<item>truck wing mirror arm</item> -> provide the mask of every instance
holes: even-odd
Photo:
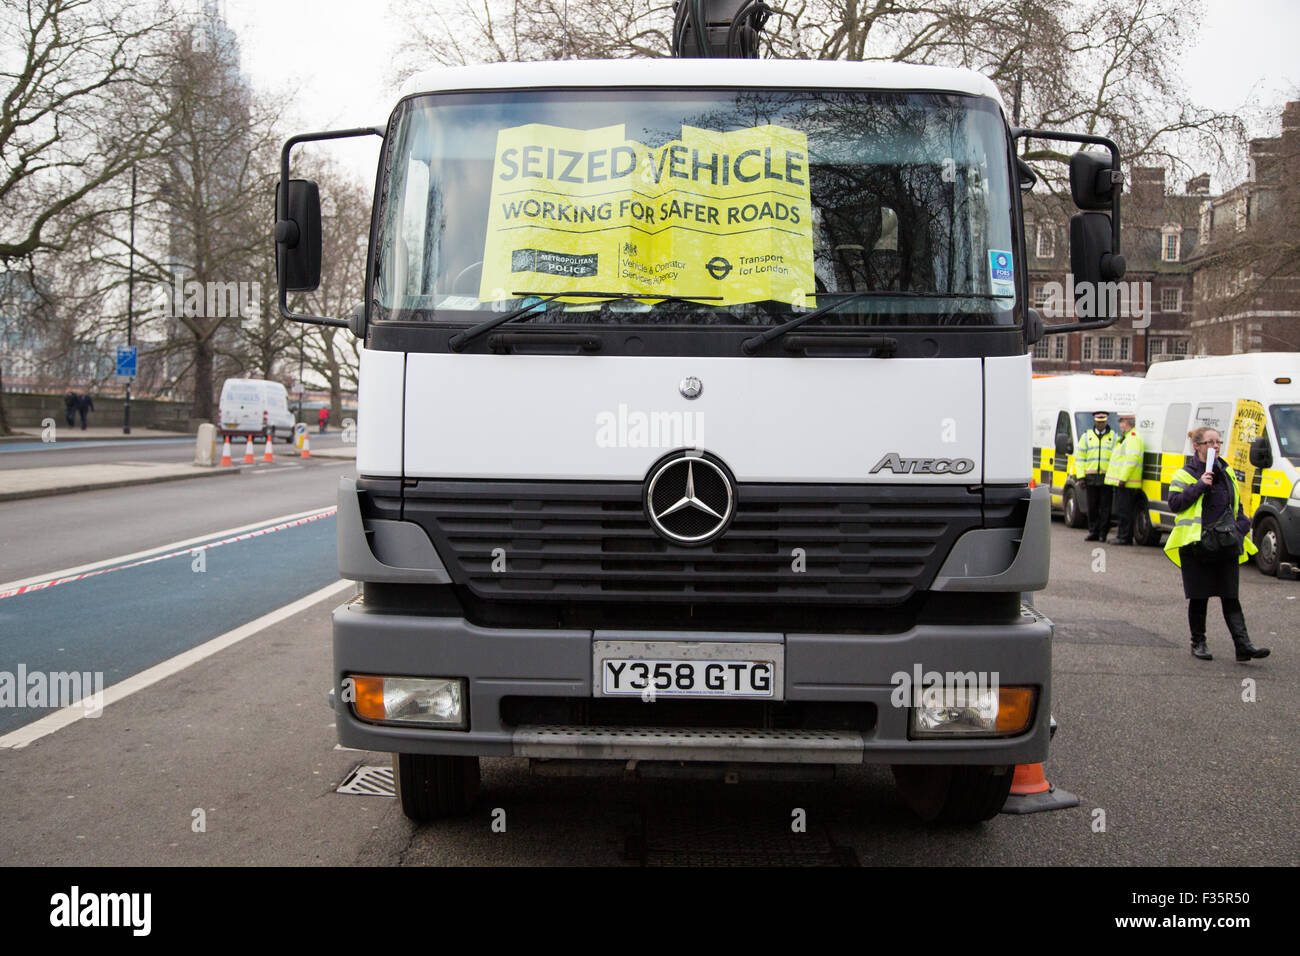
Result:
[[[301,143],[376,135],[382,137],[386,135],[385,127],[363,127],[301,134],[289,138],[282,148],[280,160],[280,181],[276,193],[274,234],[276,255],[278,306],[281,316],[287,320],[311,325],[339,327],[364,330],[364,323],[295,312],[289,309],[287,299],[290,291],[311,291],[319,287],[321,251],[319,194],[315,182],[290,179],[290,157],[293,147]]]
[[[1111,327],[1119,316],[1106,316],[1102,305],[1108,298],[1101,293],[1105,284],[1119,280],[1126,273],[1126,263],[1120,245],[1121,221],[1120,201],[1123,178],[1119,148],[1110,138],[1093,134],[1017,128],[1010,131],[1014,139],[1039,139],[1104,146],[1109,153],[1109,160],[1095,152],[1079,150],[1069,160],[1069,175],[1072,199],[1081,212],[1072,217],[1070,224],[1070,255],[1076,298],[1090,288],[1095,311],[1092,318],[1083,321],[1060,325],[1044,325],[1041,334],[1048,335]],[[1018,168],[1024,162],[1017,157]]]

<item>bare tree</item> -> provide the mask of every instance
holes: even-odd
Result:
[[[268,212],[272,207],[276,178],[275,112],[256,97],[240,73],[236,38],[220,19],[206,15],[158,35],[170,52],[161,82],[165,97],[165,119],[155,152],[138,164],[141,193],[136,207],[137,240],[133,251],[126,240],[125,217],[120,214],[95,229],[95,261],[101,273],[111,327],[119,336],[125,323],[127,258],[134,250],[137,287],[134,320],[155,361],[164,363],[171,391],[193,395],[192,417],[212,421],[219,378],[252,370],[269,375],[276,354],[288,343],[281,318],[265,308],[265,290],[274,282],[267,230]]]
[[[1079,129],[1116,138],[1127,161],[1137,165],[1163,165],[1177,176],[1192,171],[1190,156],[1217,154],[1242,142],[1243,130],[1237,117],[1195,107],[1179,84],[1178,52],[1195,31],[1200,11],[1196,0],[1006,0],[769,0],[772,11],[761,42],[762,55],[786,58],[902,62],[967,67],[983,72],[999,86],[1017,124],[1050,129]],[[669,56],[673,4],[664,0],[640,0],[612,5],[600,0],[462,0],[448,12],[440,0],[393,0],[394,11],[411,32],[396,61],[406,72],[433,62],[444,65],[501,60]],[[1053,145],[1039,142],[1026,149],[1025,158],[1032,163],[1069,158]],[[1054,161],[1038,170],[1049,177],[1060,175]]]
[[[164,124],[155,80],[161,64],[148,40],[171,19],[165,8],[149,9],[116,0],[0,0],[0,262],[7,277],[44,273],[51,256],[69,252],[79,240],[79,229],[118,208],[119,198],[110,187],[133,163],[150,153]],[[34,327],[38,314],[30,310],[12,318]],[[0,385],[0,434],[8,431]],[[40,322],[49,321],[49,302],[43,302]]]
[[[130,4],[90,0],[4,0],[0,5],[0,84],[0,263],[17,260],[41,251],[65,249],[77,226],[104,210],[90,201],[104,185],[115,179],[150,150],[164,121],[155,101],[157,63],[145,40],[167,20],[164,14],[140,15]]]

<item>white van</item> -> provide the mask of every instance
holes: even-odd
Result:
[[[1086,522],[1086,496],[1076,492],[1073,472],[1073,455],[1076,444],[1086,430],[1093,427],[1094,413],[1102,409],[1110,413],[1110,427],[1118,432],[1118,412],[1134,410],[1142,378],[1102,372],[1090,374],[1053,375],[1035,376],[1031,384],[1033,469],[1037,484],[1050,487],[1053,510],[1061,512],[1068,527],[1082,527]]]
[[[221,436],[242,437],[248,435],[269,436],[273,439],[280,438],[287,442],[292,441],[295,420],[288,407],[287,392],[284,386],[276,382],[253,379],[227,379],[223,384],[219,405],[219,431]]]
[[[1244,512],[1252,517],[1254,539],[1260,550],[1255,563],[1265,574],[1276,574],[1280,563],[1300,560],[1300,385],[1300,353],[1277,352],[1214,356],[1159,363],[1151,368],[1138,396],[1137,427],[1146,449],[1143,488],[1150,503],[1149,518],[1157,532],[1171,530],[1174,518],[1167,505],[1169,481],[1191,452],[1187,432],[1203,424],[1216,428],[1224,439],[1223,453],[1242,485]]]

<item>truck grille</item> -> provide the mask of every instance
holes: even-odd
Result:
[[[403,487],[402,518],[419,523],[430,536],[455,583],[468,588],[476,597],[503,600],[743,602],[886,605],[904,602],[916,591],[927,589],[957,536],[981,524],[981,497],[965,488],[876,486],[738,485],[735,519],[722,537],[702,547],[681,547],[660,537],[650,526],[643,507],[641,483],[454,481],[420,480]]]

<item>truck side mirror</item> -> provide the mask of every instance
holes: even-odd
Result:
[[[1113,252],[1111,217],[1103,213],[1088,212],[1075,214],[1070,220],[1070,257],[1076,288],[1080,292],[1089,287],[1096,296],[1100,282],[1117,280],[1125,274],[1126,264],[1123,255]],[[1091,284],[1085,288],[1084,282]]]
[[[1055,438],[1055,449],[1058,454],[1068,455],[1073,453],[1074,449],[1071,436],[1065,432],[1057,432]]]
[[[1251,464],[1257,468],[1269,468],[1274,464],[1269,441],[1267,434],[1254,439],[1250,445],[1249,458]]]
[[[275,222],[276,260],[278,282],[289,292],[306,292],[316,290],[320,284],[322,252],[320,199],[317,184],[309,180],[290,180],[288,185],[287,215]],[[280,207],[280,189],[284,186],[280,183],[277,187],[277,211]]]
[[[1110,302],[1117,299],[1114,289],[1102,290],[1102,284],[1120,279],[1126,272],[1126,263],[1120,252],[1120,189],[1123,180],[1118,146],[1106,137],[1088,133],[1075,133],[1015,127],[1011,130],[1013,139],[1038,139],[1106,147],[1106,154],[1080,149],[1070,157],[1069,170],[1072,199],[1081,212],[1072,217],[1070,224],[1070,258],[1076,293],[1076,313],[1083,321],[1045,326],[1042,334],[1051,335],[1111,327],[1119,316],[1105,316]],[[1025,182],[1024,170],[1018,165],[1017,174],[1023,189]],[[1092,303],[1077,301],[1091,293]]]
[[[1071,192],[1074,203],[1079,209],[1087,211],[1107,210],[1111,208],[1116,189],[1122,181],[1122,175],[1113,169],[1110,159],[1097,153],[1080,150],[1073,154],[1069,162],[1069,175]]]

